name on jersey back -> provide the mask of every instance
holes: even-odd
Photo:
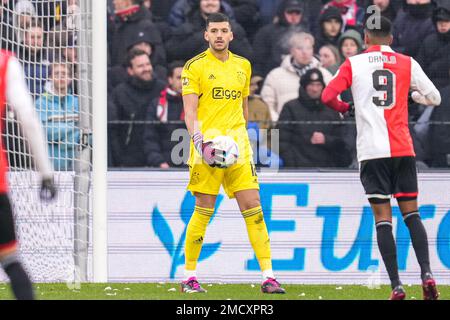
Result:
[[[397,62],[397,61],[396,57],[392,55],[390,56],[380,55],[382,56],[369,56],[369,63],[381,63],[379,62],[390,64],[396,64]]]

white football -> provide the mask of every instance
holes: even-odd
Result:
[[[212,141],[212,145],[213,147],[224,151],[225,161],[225,167],[227,168],[236,163],[239,156],[239,151],[238,146],[234,139],[228,136],[216,136]]]

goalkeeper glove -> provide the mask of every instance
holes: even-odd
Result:
[[[51,177],[48,177],[42,178],[40,193],[40,199],[44,201],[48,201],[52,200],[56,197],[57,191],[54,183],[54,179],[52,175]]]
[[[192,137],[195,148],[199,153],[207,164],[213,167],[217,166],[221,167],[221,161],[224,162],[224,151],[219,149],[214,148],[212,145],[213,141],[209,141],[203,142],[203,136],[200,132],[196,132]]]

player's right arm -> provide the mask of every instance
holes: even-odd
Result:
[[[34,157],[37,168],[40,172],[42,177],[41,196],[42,199],[50,199],[54,198],[56,194],[56,190],[53,184],[53,169],[48,157],[47,143],[44,137],[43,131],[38,119],[37,114],[34,108],[33,100],[28,90],[22,68],[18,60],[11,56],[8,61],[7,72],[7,79],[6,96],[8,104],[13,108],[18,119],[23,129],[25,136],[30,143],[31,151]]]
[[[425,73],[417,61],[411,58],[411,88],[412,90],[411,97],[416,103],[428,106],[437,106],[441,104],[441,97],[439,92],[432,82]]]
[[[198,95],[194,93],[191,94],[183,95],[183,101],[185,116],[185,121],[187,129],[191,137],[193,136],[196,131],[196,127],[198,122],[197,111],[199,98],[198,100]]]
[[[212,146],[212,142],[204,142],[203,135],[199,127],[198,116],[198,108],[200,92],[200,82],[199,84],[200,74],[188,61],[182,72],[182,88],[183,104],[185,116],[185,123],[188,131],[192,139],[194,146],[197,151],[210,166],[214,166],[215,160],[215,150]]]
[[[346,90],[352,85],[352,70],[350,60],[346,59],[347,60],[343,63],[334,77],[329,83],[322,93],[322,103],[335,110],[341,113],[349,112],[350,104],[342,101],[338,99],[339,95]]]

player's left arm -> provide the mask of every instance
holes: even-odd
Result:
[[[31,149],[36,160],[36,164],[43,177],[48,177],[52,176],[52,167],[48,158],[47,145],[37,114],[35,110],[32,98],[28,90],[22,68],[19,62],[16,58],[11,57],[8,63],[7,76],[7,87],[6,94],[8,103],[12,106],[22,127],[27,138],[30,143]]]
[[[45,200],[53,199],[56,195],[56,190],[53,179],[53,169],[48,157],[48,147],[45,139],[43,130],[38,119],[37,113],[34,108],[33,100],[29,92],[22,67],[16,58],[12,57],[8,60],[7,71],[7,76],[6,97],[9,104],[13,108],[18,119],[24,131],[24,135],[29,142],[37,167],[40,172],[42,177],[42,181],[40,197]]]
[[[243,112],[244,118],[246,122],[246,128],[248,125],[248,97],[244,97],[246,98],[243,98]]]
[[[411,97],[416,103],[428,106],[437,106],[441,104],[441,97],[439,92],[432,82],[425,73],[417,61],[411,58],[411,88],[412,90]]]
[[[344,113],[348,111],[351,105],[338,99],[339,95],[350,87],[352,83],[352,69],[351,64],[349,59],[346,59],[338,71],[335,76],[329,83],[323,91],[321,99],[323,104],[339,112]]]
[[[246,80],[244,88],[242,93],[243,101],[243,113],[246,123],[246,128],[248,125],[248,98],[250,94],[250,85],[252,73],[250,61],[245,61],[247,62],[246,69]]]

